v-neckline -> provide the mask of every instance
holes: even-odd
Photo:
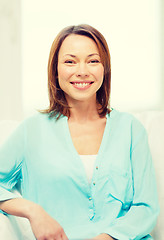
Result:
[[[69,149],[72,154],[72,158],[73,158],[82,166],[83,170],[85,173],[85,181],[87,181],[87,177],[84,165],[73,143],[73,142],[70,131],[68,123],[68,117],[65,117],[65,125],[66,135],[66,139]],[[93,174],[91,184],[94,180],[94,171],[96,167],[99,162],[104,151],[106,139],[109,133],[109,128],[111,116],[112,115],[114,110],[112,109],[110,113],[108,114],[106,114],[106,124],[104,129],[103,136],[101,142],[96,158],[94,166]],[[89,188],[90,188],[89,182],[88,184]]]
[[[69,127],[68,121],[68,117],[65,117],[66,125],[66,130],[68,139],[67,137],[67,139],[69,143],[69,147],[72,153],[73,152],[75,152],[73,153],[77,155],[75,156],[79,155],[78,156],[80,155],[77,151],[74,145],[71,134]],[[98,157],[98,156],[101,151],[101,149],[103,146],[104,139],[107,131],[106,129],[108,128],[108,124],[109,120],[108,118],[109,118],[108,114],[106,114],[106,123],[105,125],[103,134],[99,149],[97,155],[96,153],[97,157]],[[111,112],[110,113],[111,115]]]

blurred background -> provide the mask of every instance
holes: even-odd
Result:
[[[98,29],[104,36],[108,43],[111,55],[112,77],[112,83],[111,106],[121,111],[127,111],[164,110],[164,4],[163,0],[93,0],[85,0],[81,1],[73,0],[0,0],[0,120],[21,120],[34,113],[38,109],[45,109],[48,105],[47,82],[47,66],[49,53],[52,42],[59,31],[66,26],[87,23]]]

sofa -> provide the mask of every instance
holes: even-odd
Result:
[[[164,124],[164,111],[143,111],[141,112],[131,112],[134,116],[140,120],[145,127],[148,133],[149,143],[154,165],[156,173],[156,177],[158,193],[160,208],[160,214],[158,218],[156,226],[151,234],[155,240],[164,240],[164,189],[163,185],[164,179]],[[33,234],[28,220],[24,218],[9,215],[7,216],[0,213],[0,240],[34,240],[35,238]],[[0,121],[0,144],[2,144],[5,140],[16,127],[20,123],[15,121]],[[14,189],[18,194],[20,194],[18,190]]]

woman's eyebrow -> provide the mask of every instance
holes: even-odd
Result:
[[[98,55],[99,57],[101,56],[97,53],[91,53],[93,54],[89,54],[88,57],[93,57],[91,56]]]
[[[76,58],[76,56],[72,54],[66,54],[63,56],[70,56],[74,58]]]
[[[91,57],[95,55],[100,56],[98,53],[93,53],[91,54],[90,54],[86,57]],[[74,58],[78,57],[72,54],[66,54],[63,56],[70,56]]]

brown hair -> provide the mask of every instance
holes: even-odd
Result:
[[[61,46],[65,38],[71,34],[74,34],[86,36],[92,39],[96,44],[98,48],[100,55],[101,60],[104,68],[104,77],[102,85],[97,92],[97,105],[101,106],[98,110],[100,117],[104,117],[108,113],[110,112],[109,108],[109,102],[111,86],[111,73],[110,54],[107,43],[105,39],[101,33],[97,30],[89,25],[83,24],[81,25],[65,27],[57,36],[54,41],[51,47],[48,64],[48,84],[49,98],[50,104],[48,109],[41,111],[43,113],[49,113],[50,117],[56,116],[58,120],[62,114],[63,115],[70,117],[70,108],[66,100],[65,95],[63,91],[60,87],[58,81],[58,73],[57,69],[58,61],[58,54]]]

